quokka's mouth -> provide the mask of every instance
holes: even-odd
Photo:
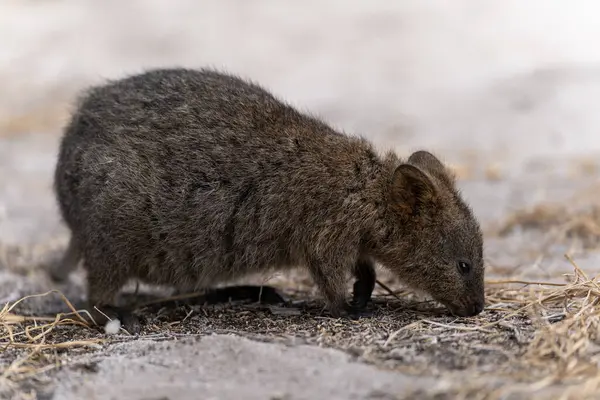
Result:
[[[479,314],[483,311],[484,307],[484,303],[476,301],[475,302],[471,302],[463,304],[459,304],[445,303],[445,305],[453,315],[461,317],[471,317],[475,316]]]

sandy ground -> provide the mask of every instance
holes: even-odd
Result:
[[[318,114],[340,129],[369,136],[382,150],[392,148],[404,154],[422,146],[436,151],[457,169],[462,190],[485,227],[489,276],[561,281],[573,269],[562,255],[569,252],[589,274],[600,272],[594,233],[588,246],[589,231],[566,238],[557,224],[499,235],[497,228],[506,223],[512,212],[548,202],[558,202],[574,215],[597,201],[599,162],[600,49],[596,45],[600,30],[595,17],[600,8],[594,1],[505,1],[456,0],[451,3],[439,1],[307,1],[295,3],[276,1],[117,1],[49,0],[45,1],[4,1],[0,7],[0,301],[4,303],[53,288],[40,270],[44,263],[60,252],[68,236],[60,222],[51,193],[51,178],[60,131],[76,91],[88,84],[157,66],[212,66],[230,70],[256,80],[299,107]],[[167,319],[141,338],[120,337],[91,350],[76,349],[58,357],[56,368],[20,379],[9,379],[6,369],[25,355],[14,349],[0,354],[0,392],[14,398],[93,399],[266,399],[359,399],[426,398],[460,392],[470,384],[463,371],[473,362],[481,364],[488,382],[467,398],[493,398],[499,387],[514,386],[513,398],[553,398],[561,389],[560,384],[535,393],[501,374],[501,366],[522,355],[525,347],[506,333],[484,343],[480,337],[446,340],[428,335],[409,340],[399,335],[386,347],[392,334],[430,314],[394,311],[383,301],[379,303],[380,322],[371,322],[359,336],[351,323],[323,319],[309,307],[307,316],[287,317],[243,307],[191,320],[174,334]],[[56,312],[61,301],[44,298],[28,302],[24,313]],[[73,301],[84,300],[81,272],[62,291]],[[325,340],[319,329],[346,339]],[[533,333],[526,327],[521,328],[526,342]],[[436,317],[439,324],[454,322],[447,317]],[[490,347],[500,343],[504,356]],[[241,326],[248,312],[253,317]],[[484,318],[496,318],[491,310]]]

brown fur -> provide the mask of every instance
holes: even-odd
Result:
[[[62,215],[73,236],[63,262],[52,273],[58,280],[66,278],[82,256],[87,273],[90,305],[108,305],[128,279],[173,286],[181,290],[198,290],[255,272],[303,266],[309,270],[333,315],[340,315],[345,308],[347,280],[350,274],[364,280],[364,295],[370,297],[375,277],[373,262],[379,262],[412,287],[427,292],[460,316],[480,313],[484,300],[483,283],[482,236],[476,219],[455,188],[454,179],[436,157],[425,151],[416,152],[405,162],[392,153],[380,157],[366,139],[340,134],[318,119],[296,111],[255,84],[230,75],[208,70],[167,69],[150,71],[90,89],[82,98],[62,140],[55,176],[55,190]],[[460,272],[459,261],[470,263],[470,271]]]

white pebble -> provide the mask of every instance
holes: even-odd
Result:
[[[121,327],[121,323],[118,319],[114,319],[112,320],[107,322],[104,328],[106,334],[109,335],[114,335],[118,333]]]

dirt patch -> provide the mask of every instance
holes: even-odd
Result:
[[[459,385],[445,389],[443,396],[473,393],[478,387],[480,398],[498,398],[505,394],[526,393],[560,384],[562,391],[571,390],[570,385],[578,385],[578,398],[600,389],[598,335],[600,327],[599,282],[586,276],[573,261],[574,272],[567,283],[488,281],[486,311],[476,318],[454,318],[435,304],[423,301],[384,276],[385,285],[395,289],[391,294],[379,288],[370,309],[372,317],[355,320],[330,318],[324,311],[308,281],[301,277],[291,280],[280,279],[278,285],[291,299],[290,305],[284,308],[243,302],[212,306],[188,304],[169,304],[153,301],[137,309],[144,322],[143,333],[134,337],[124,332],[110,336],[87,322],[84,317],[67,299],[57,292],[45,293],[42,297],[61,301],[66,312],[55,315],[31,315],[26,302],[35,302],[36,298],[26,298],[6,305],[0,313],[0,344],[5,348],[0,359],[2,381],[12,388],[39,387],[50,382],[56,371],[74,364],[81,355],[99,352],[114,343],[144,340],[163,341],[198,335],[233,334],[264,342],[303,343],[343,350],[356,359],[384,369],[417,376],[450,377],[459,374],[469,376],[469,386]],[[508,381],[512,384],[497,387],[499,379]]]

